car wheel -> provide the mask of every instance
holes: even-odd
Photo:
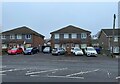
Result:
[[[60,52],[58,52],[58,55],[60,55]]]
[[[87,54],[88,57],[90,57],[90,54]]]

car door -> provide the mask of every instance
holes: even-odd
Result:
[[[22,48],[18,48],[18,53],[22,53],[23,52]]]

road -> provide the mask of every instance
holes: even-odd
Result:
[[[51,54],[47,54],[39,53],[40,54],[28,55],[21,55],[23,54],[15,55],[3,55],[2,58],[2,66],[0,67],[2,70],[1,69],[0,74],[2,77],[2,81],[5,82],[117,82],[119,78],[118,73],[118,59],[100,55],[97,57],[76,56],[63,56],[65,55],[59,56],[52,56]]]

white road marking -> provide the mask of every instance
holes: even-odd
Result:
[[[111,73],[107,71],[108,77],[110,78]]]
[[[22,70],[25,70],[25,68],[23,69],[12,69],[1,71],[0,72],[0,73],[9,72]]]
[[[51,72],[61,70],[66,70],[68,68],[62,68],[60,69],[55,69],[51,70],[41,71],[36,72],[26,73],[26,75],[29,75],[41,73]]]
[[[0,76],[7,75],[5,74],[0,74]]]
[[[5,68],[7,66],[0,66],[0,68]]]
[[[46,77],[50,77],[61,78],[66,78],[77,79],[84,79],[84,77],[73,77],[61,76],[48,76]]]
[[[40,75],[29,75],[32,77],[38,77]]]
[[[99,70],[100,69],[96,69],[96,70],[83,72],[82,71],[80,72],[67,75],[65,76],[68,77],[81,74],[86,74],[91,72],[95,72]]]
[[[120,79],[120,76],[119,76],[117,77],[116,78],[116,79]]]

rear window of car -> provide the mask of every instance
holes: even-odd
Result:
[[[54,48],[51,50],[56,51],[57,51],[57,48]]]
[[[17,50],[17,48],[13,48],[10,50]]]
[[[32,48],[26,48],[26,50],[32,50]]]

